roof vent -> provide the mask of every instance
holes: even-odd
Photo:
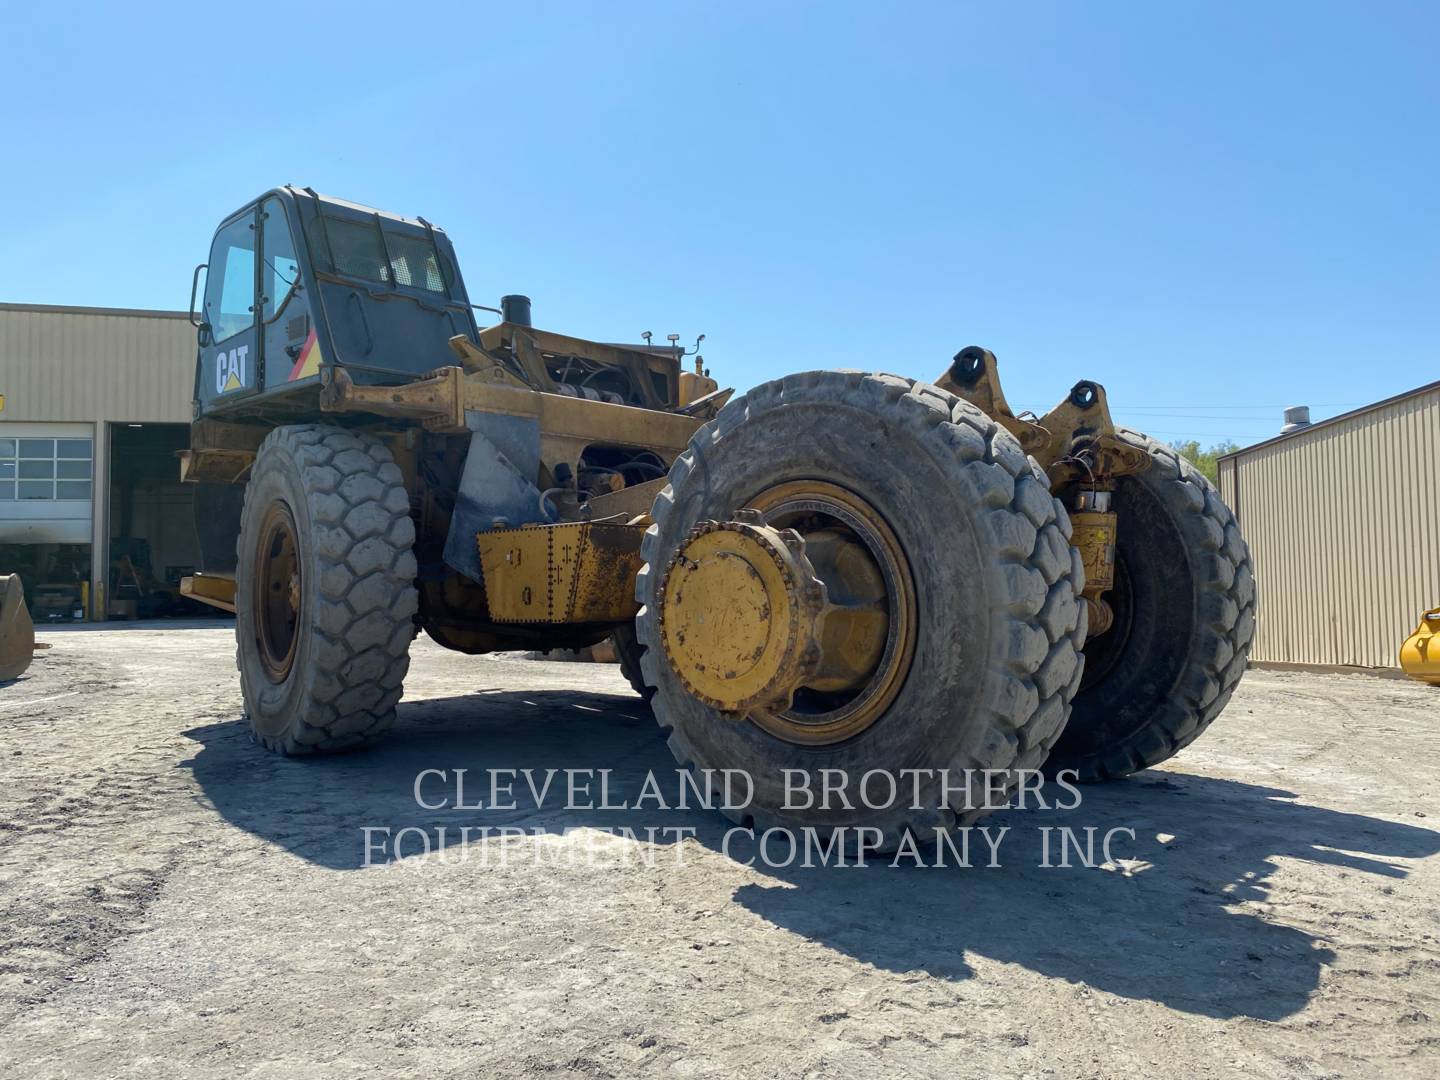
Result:
[[[1311,425],[1309,406],[1293,406],[1285,409],[1283,414],[1284,422],[1281,430],[1282,434],[1302,429]]]

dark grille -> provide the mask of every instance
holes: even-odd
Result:
[[[379,232],[373,224],[351,222],[332,217],[327,217],[324,233],[328,235],[334,266],[337,272],[386,283],[390,282],[391,278],[384,256]]]
[[[387,231],[386,242],[390,253],[395,279],[399,284],[440,293],[447,291],[439,269],[435,248],[427,238],[403,236]]]

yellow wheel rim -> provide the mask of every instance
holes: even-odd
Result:
[[[791,707],[782,711],[757,709],[748,714],[751,722],[780,739],[801,745],[828,745],[846,741],[869,729],[884,715],[901,690],[914,660],[917,625],[916,590],[908,559],[890,524],[866,499],[838,485],[820,480],[799,480],[769,488],[747,502],[772,528],[796,530],[806,540],[808,552],[829,549],[824,577],[833,603],[851,601],[851,608],[827,622],[826,666],[831,674],[797,690]]]

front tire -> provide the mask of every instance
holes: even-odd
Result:
[[[762,385],[729,405],[692,439],[654,505],[637,584],[637,626],[644,683],[655,691],[651,704],[677,761],[696,770],[738,769],[750,773],[755,795],[749,806],[726,814],[759,830],[776,826],[880,830],[884,848],[893,848],[907,830],[925,836],[979,817],[986,811],[964,786],[966,771],[1038,769],[1067,719],[1069,701],[1079,683],[1085,625],[1079,556],[1069,545],[1069,518],[1014,438],[973,406],[937,388],[894,376],[812,371]],[[803,726],[759,712],[742,719],[716,711],[688,692],[661,645],[662,575],[699,521],[728,519],[740,508],[766,506],[769,493],[800,487],[840,489],[897,540],[901,564],[915,586],[903,619],[913,637],[897,679],[884,665],[883,711],[832,736],[817,727],[807,740]],[[847,807],[786,806],[785,770],[844,770]],[[937,771],[894,804],[861,789],[870,769],[897,774],[906,769]],[[890,625],[908,592],[890,589]],[[939,769],[948,774],[949,791],[940,789]]]
[[[331,752],[362,746],[392,727],[408,664],[416,608],[414,531],[404,479],[386,446],[373,437],[323,425],[298,425],[276,428],[261,445],[246,490],[237,553],[236,613],[237,659],[247,716],[257,742],[283,754]]]

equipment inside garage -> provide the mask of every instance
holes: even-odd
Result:
[[[89,603],[93,449],[90,425],[77,424],[5,425],[0,425],[0,575],[17,574],[23,582],[25,603],[37,622],[67,621],[84,617]]]
[[[105,593],[106,616],[112,619],[214,616],[217,610],[180,596],[180,578],[192,574],[199,561],[193,510],[193,486],[182,484],[178,479],[177,452],[188,446],[189,430],[185,424],[131,424],[117,423],[110,426],[109,514],[110,528],[108,572]]]
[[[27,543],[0,543],[0,572],[17,575],[22,583],[25,603],[35,622],[76,621],[85,617],[89,588],[90,548],[88,544]]]

